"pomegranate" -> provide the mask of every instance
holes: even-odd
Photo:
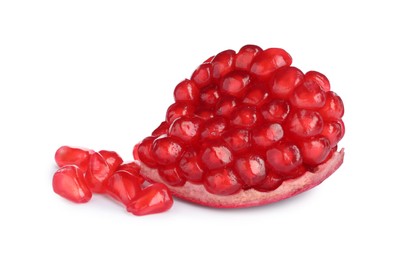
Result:
[[[149,136],[135,146],[133,154],[135,159],[141,162],[140,174],[151,183],[163,183],[170,189],[173,195],[188,201],[211,207],[230,208],[255,206],[275,202],[295,195],[312,188],[328,178],[343,162],[344,150],[337,151],[337,145],[343,136],[345,131],[342,119],[344,108],[341,98],[331,90],[329,80],[321,73],[312,70],[304,74],[300,69],[292,66],[292,58],[285,50],[278,48],[263,49],[254,45],[246,45],[238,51],[226,50],[203,62],[194,72],[191,77],[180,82],[174,90],[174,102],[167,110],[165,121]]]

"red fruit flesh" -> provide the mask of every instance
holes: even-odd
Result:
[[[94,152],[91,150],[80,148],[68,146],[62,146],[56,151],[55,156],[55,160],[58,166],[61,167],[68,165],[75,165],[85,172],[87,169],[89,161],[89,157]]]
[[[343,136],[345,129],[341,119],[344,113],[344,107],[340,97],[330,90],[330,84],[327,78],[319,72],[311,71],[305,74],[296,67],[291,67],[292,59],[287,52],[279,48],[262,49],[253,45],[246,45],[237,54],[232,50],[224,51],[209,59],[199,66],[192,75],[190,80],[184,80],[176,86],[174,93],[175,103],[168,108],[165,121],[148,137],[135,147],[134,152],[135,158],[141,161],[141,173],[148,181],[165,183],[171,190],[174,195],[203,205],[215,207],[245,207],[269,203],[287,198],[316,186],[333,173],[343,162],[344,151],[337,152],[337,145]]]
[[[141,185],[140,181],[137,177],[132,175],[130,172],[123,170],[118,170],[108,179],[107,186],[107,193],[116,200],[119,201],[126,206],[128,206],[132,200],[138,196],[141,190]]]
[[[92,194],[85,182],[84,176],[84,172],[75,165],[68,165],[62,167],[55,172],[52,183],[54,192],[67,199],[73,202],[78,203],[83,203],[87,202],[92,198]]]
[[[139,216],[158,213],[163,212],[171,208],[173,204],[172,196],[168,188],[164,184],[160,183],[156,183],[147,187],[140,192],[136,199],[132,200],[127,207],[127,211]]]

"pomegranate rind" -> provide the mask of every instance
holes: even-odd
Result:
[[[269,204],[289,198],[313,188],[321,183],[335,172],[341,165],[344,159],[344,149],[333,153],[330,159],[323,164],[319,165],[313,172],[307,172],[303,175],[297,178],[284,181],[278,188],[272,191],[264,192],[258,191],[254,189],[242,190],[234,195],[222,196],[209,193],[204,187],[203,185],[193,184],[187,181],[184,186],[178,187],[171,186],[162,181],[156,169],[150,168],[144,164],[141,164],[141,169],[140,174],[148,181],[152,183],[158,182],[166,184],[174,196],[198,204],[205,206],[217,208],[244,208]]]

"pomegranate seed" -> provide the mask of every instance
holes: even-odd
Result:
[[[179,163],[179,168],[183,176],[189,181],[196,183],[200,183],[202,180],[204,171],[201,165],[200,160],[197,153],[194,149],[190,149],[185,152],[182,157]]]
[[[225,132],[223,136],[223,140],[224,140],[229,149],[236,153],[240,153],[246,151],[251,146],[250,139],[250,134],[249,130],[245,129],[238,128],[234,128],[229,130]]]
[[[166,117],[166,121],[170,124],[176,119],[183,116],[192,116],[194,113],[194,107],[191,105],[187,103],[182,102],[178,102],[173,104],[167,109]]]
[[[312,109],[319,108],[323,107],[326,101],[326,97],[325,93],[321,88],[320,86],[315,83],[309,82],[304,82],[306,83],[300,85],[296,88],[295,89],[290,98],[290,101],[293,106],[295,106],[299,108]]]
[[[110,173],[112,175],[123,162],[122,158],[115,152],[113,151],[102,150],[98,152],[104,159],[109,167]]]
[[[140,166],[138,162],[134,161],[132,162],[124,163],[120,165],[117,169],[117,171],[123,171],[127,172],[132,176],[136,178],[139,183],[139,184],[143,184],[145,180],[144,179],[139,173],[140,171]]]
[[[223,132],[224,132],[228,125],[228,123],[226,119],[222,117],[214,117],[208,121],[204,123],[204,124],[200,131],[200,135],[202,140],[215,140],[220,138]]]
[[[275,123],[273,124],[267,125],[263,125],[253,130],[252,135],[252,143],[255,147],[259,148],[266,149],[283,138],[284,134],[283,127],[279,124]]]
[[[231,50],[228,50],[221,52],[215,56],[211,63],[212,65],[212,76],[213,80],[217,83],[219,79],[223,77],[231,71],[234,67],[234,59],[236,54],[235,51]]]
[[[260,122],[261,116],[258,112],[255,106],[242,106],[233,112],[231,119],[231,123],[233,126],[247,128],[251,128],[255,126]]]
[[[219,90],[224,94],[230,95],[239,98],[241,98],[250,86],[250,76],[248,73],[241,71],[233,71],[229,73],[222,79],[220,86],[219,84]]]
[[[167,134],[167,132],[169,128],[169,124],[165,121],[164,121],[152,132],[152,136],[157,137],[164,134]]]
[[[85,149],[74,147],[66,146],[62,146],[56,151],[55,156],[55,160],[58,166],[61,167],[68,165],[75,165],[85,172],[86,172],[88,166],[90,154],[94,153],[93,152],[93,151]]]
[[[284,100],[280,99],[274,99],[269,102],[261,107],[261,112],[264,119],[269,122],[274,122],[281,123],[285,120],[288,115],[290,111],[290,107],[288,103]]]
[[[157,164],[154,158],[153,159],[152,147],[153,143],[156,138],[154,137],[146,137],[140,144],[135,147],[134,152],[134,158],[138,159],[139,160],[149,166],[152,167],[156,166]]]
[[[278,70],[271,81],[269,82],[268,87],[270,94],[278,98],[287,99],[291,94],[295,88],[301,84],[304,78],[304,74],[297,68],[293,67],[285,67]]]
[[[288,119],[288,127],[287,125],[288,132],[292,134],[297,137],[308,137],[317,135],[321,133],[323,128],[323,120],[319,113],[311,110],[300,110],[292,114]]]
[[[86,181],[89,188],[94,192],[99,193],[103,193],[105,192],[107,183],[107,179],[113,174],[110,169],[109,165],[101,154],[97,152],[96,151],[93,155],[92,153],[89,163],[88,170],[85,176]]]
[[[92,198],[92,194],[85,182],[84,176],[84,172],[78,167],[74,165],[66,165],[57,170],[54,175],[52,183],[54,192],[64,198],[76,203],[83,203],[87,202]]]
[[[129,172],[124,170],[118,170],[108,179],[106,193],[108,194],[116,200],[122,203],[127,206],[133,199],[137,197],[141,190],[141,184],[138,178],[134,176]]]
[[[323,128],[321,135],[325,137],[330,141],[331,147],[332,148],[334,148],[344,135],[345,131],[344,124],[341,120],[335,120],[337,121],[325,122]]]
[[[225,145],[217,144],[212,143],[212,144],[203,149],[200,154],[202,162],[206,167],[207,169],[211,170],[225,167],[233,161],[233,157],[231,152]]]
[[[276,70],[281,67],[290,66],[292,62],[292,58],[287,52],[282,49],[278,48],[271,48],[257,54],[253,60],[250,70],[251,74],[262,79],[266,79]]]
[[[202,121],[200,118],[195,117],[191,118],[187,117],[181,117],[177,119],[171,124],[169,131],[169,135],[178,138],[184,142],[188,143],[191,142],[195,142],[198,140],[200,131],[199,129],[201,125]]]
[[[263,51],[261,48],[255,45],[244,45],[239,51],[236,56],[235,63],[235,68],[238,69],[249,71],[253,60],[254,58],[258,53]]]
[[[318,72],[314,71],[310,71],[305,74],[305,76],[304,81],[306,82],[311,81],[317,84],[318,85],[326,92],[330,91],[330,83],[327,77],[324,75]]]
[[[324,119],[327,120],[336,120],[341,119],[344,113],[344,108],[342,100],[337,94],[331,91],[330,91],[326,93],[326,102],[324,106],[319,110],[319,112]]]
[[[211,81],[211,70],[212,66],[211,63],[203,63],[195,70],[191,77],[191,80],[200,88],[210,85]]]
[[[259,107],[263,105],[267,102],[268,102],[269,94],[265,86],[256,86],[254,87],[248,91],[242,101],[244,103],[243,104],[256,106]]]
[[[168,188],[164,184],[160,183],[157,183],[150,185],[144,189],[140,193],[136,198],[132,200],[130,204],[127,207],[127,211],[132,213],[135,215],[140,216],[159,213],[169,210],[173,204],[173,200],[170,192]]]
[[[241,179],[247,187],[252,187],[262,183],[266,176],[266,172],[265,163],[262,157],[253,154],[249,154],[244,156],[237,158],[234,165],[234,171]]]
[[[302,158],[304,163],[309,165],[312,166],[316,166],[321,163],[325,161],[330,152],[331,148],[330,146],[330,142],[327,138],[318,136],[316,136],[301,142],[299,146]]]
[[[182,186],[185,184],[186,180],[175,166],[169,166],[165,167],[160,167],[159,170],[159,174],[161,178],[162,178],[164,182],[172,186]]]
[[[229,195],[234,194],[240,191],[242,187],[241,183],[238,180],[232,169],[228,168],[221,169],[209,171],[205,177],[204,182],[205,187],[210,193],[218,195]]]
[[[200,95],[200,101],[201,101],[203,106],[211,108],[215,106],[219,100],[220,96],[220,94],[216,86],[209,86],[202,89]]]
[[[192,80],[185,79],[185,80],[179,83],[176,87],[174,91],[174,98],[176,102],[182,102],[197,103],[199,99],[199,90],[195,83],[196,82],[190,81]]]
[[[197,110],[195,114],[196,114],[196,116],[205,121],[210,120],[208,119],[214,118],[214,114],[212,110],[206,109],[201,109]]]
[[[183,152],[183,147],[181,143],[177,140],[172,137],[162,136],[161,136],[154,140],[152,147],[152,153],[154,157],[156,162],[161,165],[170,165],[176,163],[180,158]]]
[[[276,189],[282,184],[283,180],[280,175],[271,171],[269,172],[268,172],[266,177],[261,184],[255,187],[254,188],[259,191],[265,192],[267,191],[271,191]]]
[[[302,158],[299,149],[296,145],[288,143],[280,143],[268,149],[266,153],[266,161],[268,165],[278,172],[284,173],[289,173],[295,169],[302,164]]]
[[[216,115],[219,116],[230,117],[231,114],[237,106],[238,104],[238,102],[236,98],[231,96],[226,96],[222,98],[221,98],[217,104],[216,107]]]

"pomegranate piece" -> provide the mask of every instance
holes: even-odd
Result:
[[[104,193],[106,189],[107,180],[113,173],[109,165],[106,160],[100,153],[96,152],[92,154],[90,158],[88,170],[85,176],[86,181],[89,187],[93,192],[98,193]]]
[[[285,50],[278,48],[271,48],[264,50],[254,45],[246,45],[238,51],[226,50],[206,60],[193,73],[190,79],[183,80],[175,87],[174,94],[175,103],[168,108],[165,121],[151,135],[135,146],[134,152],[135,158],[141,161],[141,173],[150,183],[159,182],[166,184],[176,196],[203,205],[215,207],[245,207],[269,203],[290,197],[317,185],[333,173],[342,163],[344,152],[336,149],[345,132],[343,121],[344,107],[341,98],[332,91],[328,79],[321,73],[312,70],[305,74],[298,68],[291,66],[292,58]]]
[[[84,177],[84,172],[78,167],[74,165],[66,165],[57,170],[54,175],[52,183],[54,192],[63,197],[73,202],[78,203],[85,203],[89,201],[92,197],[92,193],[86,184]]]
[[[144,215],[160,213],[166,211],[171,208],[173,204],[173,200],[169,189],[164,184],[160,183],[157,183],[150,185],[144,189],[140,193],[135,199],[133,199],[127,207],[127,211],[132,213],[132,214],[140,216]]]

